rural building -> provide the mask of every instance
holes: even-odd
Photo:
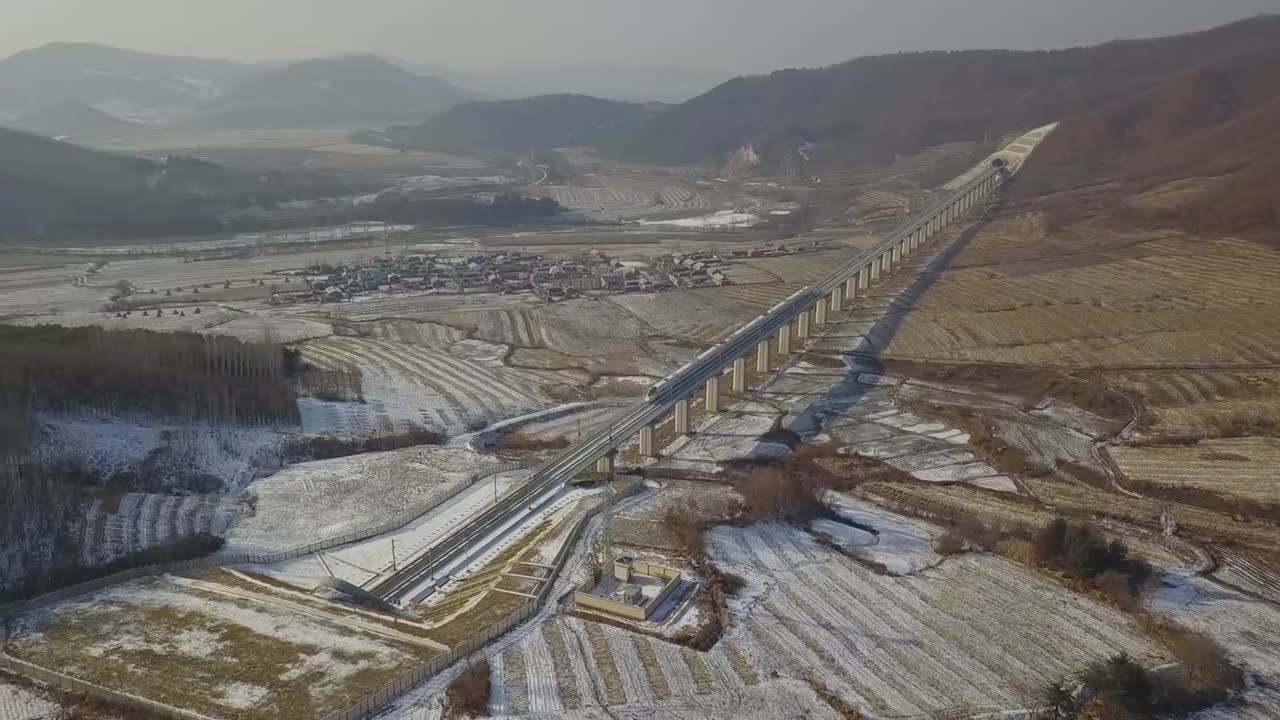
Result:
[[[681,578],[679,571],[642,561],[626,556],[618,556],[609,567],[601,570],[598,577],[581,587],[575,594],[575,604],[581,607],[636,621],[645,621],[680,586]]]

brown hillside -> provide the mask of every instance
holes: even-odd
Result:
[[[1020,191],[1024,196],[1059,195],[1059,220],[1104,210],[1144,222],[1171,223],[1196,231],[1246,233],[1280,226],[1280,88],[1273,71],[1280,66],[1280,49],[1248,54],[1174,75],[1147,92],[1108,103],[1098,109],[1066,118],[1034,155],[1023,174]],[[1187,188],[1176,195],[1164,193],[1161,202],[1143,201],[1169,187]]]
[[[856,163],[915,152],[923,147],[955,140],[976,140],[1054,121],[1073,113],[1101,108],[1146,93],[1173,74],[1280,46],[1280,16],[1262,16],[1202,32],[1150,40],[1113,42],[1094,47],[1038,52],[988,51],[909,53],[861,58],[827,68],[778,71],[766,76],[737,78],[656,117],[642,131],[618,143],[617,153],[651,160],[677,162],[720,160],[749,142],[769,160],[777,161],[803,142],[814,142],[819,163]],[[1217,118],[1192,112],[1167,118],[1172,128],[1200,126]],[[1216,81],[1210,75],[1202,80],[1210,90]],[[1191,96],[1200,97],[1205,90],[1190,89]]]

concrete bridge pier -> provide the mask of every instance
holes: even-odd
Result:
[[[766,373],[770,371],[770,343],[768,339],[760,341],[757,345],[757,357],[756,368],[757,372]]]
[[[688,399],[683,399],[676,402],[674,408],[674,418],[675,432],[679,435],[686,435],[690,434],[690,403]]]
[[[856,274],[848,279],[845,284],[845,297],[851,301],[857,297],[857,276]]]
[[[810,335],[810,311],[806,310],[800,312],[797,321],[796,337],[800,339],[807,339]]]
[[[708,413],[716,413],[720,412],[720,376],[716,375],[707,379],[705,383],[705,408]]]
[[[903,258],[903,248],[901,242],[893,246],[890,251],[892,266],[899,266]]]
[[[817,325],[823,325],[827,324],[827,302],[823,300],[819,300],[814,307],[814,323]]]
[[[837,313],[842,311],[843,305],[843,286],[836,286],[831,292],[829,300],[829,308],[832,313]]]
[[[596,472],[612,476],[614,470],[614,455],[615,451],[611,451],[597,460],[596,467]]]
[[[894,265],[891,260],[892,256],[892,249],[885,251],[880,258],[881,277],[887,277],[891,276]]]
[[[655,428],[653,424],[649,424],[642,427],[639,432],[639,453],[645,457],[657,457],[654,444],[655,432]]]
[[[859,290],[868,290],[870,285],[870,269],[865,267],[858,272],[858,278],[857,285]]]
[[[777,339],[778,353],[783,356],[791,354],[791,326],[789,323],[780,327],[777,332]]]
[[[744,394],[746,390],[746,362],[745,358],[738,358],[733,362],[732,383],[732,392],[739,395]]]
[[[882,275],[881,260],[880,256],[871,260],[869,267],[870,276],[870,281],[878,281]]]

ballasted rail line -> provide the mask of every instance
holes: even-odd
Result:
[[[862,291],[969,208],[996,190],[1005,174],[1002,168],[990,167],[969,182],[925,208],[875,246],[857,256],[826,279],[799,292],[762,315],[655,386],[652,397],[628,407],[605,428],[579,442],[535,471],[526,483],[508,492],[507,496],[406,565],[402,570],[371,587],[372,593],[397,603],[418,589],[428,586],[427,594],[449,577],[444,571],[467,555],[471,547],[526,512],[535,512],[564,482],[596,463],[611,462],[611,453],[680,403],[685,403],[706,381],[719,377],[729,364],[741,371],[741,359],[757,350],[768,354],[768,343],[776,333],[790,332],[792,323],[801,317],[801,337],[807,336],[807,314],[812,313],[823,323],[828,305],[833,312],[841,309],[842,289]]]

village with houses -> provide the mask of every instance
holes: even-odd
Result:
[[[725,271],[729,263],[758,258],[772,258],[821,250],[819,243],[812,241],[801,246],[779,243],[728,251],[679,252],[641,259],[621,259],[594,248],[587,253],[561,258],[518,250],[467,255],[422,253],[369,257],[338,265],[323,263],[308,267],[305,279],[311,300],[319,303],[348,301],[361,294],[424,291],[440,294],[463,294],[483,292],[514,293],[531,292],[548,301],[571,299],[585,294],[662,292],[678,288],[727,286],[734,284]]]

